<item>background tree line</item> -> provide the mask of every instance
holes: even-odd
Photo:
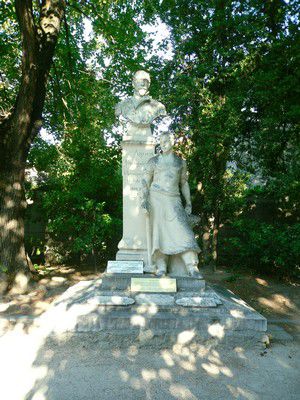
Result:
[[[122,97],[131,93],[131,77],[133,72],[142,68],[150,72],[152,79],[151,94],[164,103],[171,118],[171,129],[176,133],[178,150],[188,159],[194,211],[201,215],[201,225],[196,232],[203,247],[202,262],[249,268],[281,275],[296,275],[299,271],[300,243],[299,203],[300,153],[299,119],[300,114],[299,77],[299,21],[296,1],[271,0],[259,1],[200,0],[102,1],[1,1],[0,39],[1,151],[1,268],[12,276],[19,270],[26,270],[28,262],[22,249],[22,212],[24,205],[22,190],[7,197],[8,187],[26,186],[27,210],[27,227],[36,219],[45,226],[45,237],[26,236],[26,250],[38,264],[45,253],[49,260],[99,263],[113,256],[121,231],[122,218],[120,136],[114,124],[114,106]],[[19,222],[8,231],[7,222],[9,218]],[[28,72],[37,84],[28,88]],[[22,125],[22,118],[27,113],[29,126]],[[164,32],[148,33],[155,26]],[[29,179],[22,179],[26,165]],[[27,59],[32,52],[33,62]],[[32,63],[39,66],[32,70]]]

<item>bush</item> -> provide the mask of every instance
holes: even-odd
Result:
[[[232,236],[224,240],[224,255],[231,258],[231,261],[238,267],[248,267],[259,272],[273,274],[280,276],[299,276],[300,260],[300,224],[296,223],[292,225],[284,224],[272,224],[248,218],[242,218],[232,223],[234,230]]]

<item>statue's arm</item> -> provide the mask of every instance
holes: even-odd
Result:
[[[163,118],[167,116],[167,114],[165,106],[161,103],[158,102],[158,106],[156,112],[153,117],[153,121],[155,119],[158,121],[162,120]]]
[[[188,215],[190,215],[192,211],[191,199],[190,192],[190,188],[188,182],[188,174],[186,162],[187,161],[183,160],[183,165],[181,171],[181,177],[180,181],[181,185],[181,191],[183,196],[185,200],[185,211],[186,211]]]

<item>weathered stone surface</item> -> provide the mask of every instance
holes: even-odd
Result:
[[[88,299],[87,302],[88,304],[97,305],[112,305],[123,306],[130,305],[135,303],[135,301],[133,298],[115,295],[108,296],[106,295],[100,295],[98,296],[94,296]]]
[[[217,292],[209,288],[205,293],[195,291],[187,292],[182,291],[173,294],[135,293],[122,290],[103,290],[101,278],[94,281],[80,282],[69,289],[53,303],[53,305],[37,320],[40,324],[54,333],[73,332],[102,332],[133,337],[141,332],[150,332],[154,335],[168,335],[175,337],[181,332],[189,330],[204,338],[214,338],[219,341],[233,335],[242,339],[246,337],[254,337],[257,333],[266,331],[268,321],[231,292],[224,290]],[[195,297],[205,298],[200,307],[196,306],[184,307],[173,300],[173,305],[171,299],[181,300],[185,298],[197,298]],[[131,304],[123,304],[123,298],[128,298]],[[127,274],[126,282],[131,282]],[[137,302],[132,303],[135,297]],[[217,302],[223,302],[217,306]],[[210,305],[214,302],[214,306]]]
[[[189,277],[185,277],[179,276],[181,277],[176,277],[177,285],[178,290],[183,291],[194,291],[196,292],[205,290],[205,283],[204,279],[201,279]]]
[[[122,130],[123,140],[121,144],[122,148],[123,201],[123,235],[121,240],[118,245],[119,250],[116,256],[116,260],[144,260],[144,266],[148,264],[147,249],[146,220],[146,216],[140,206],[140,196],[143,185],[142,184],[143,178],[148,160],[154,156],[155,141],[152,135],[151,125],[156,118],[166,115],[165,107],[159,102],[151,98],[148,92],[150,84],[150,77],[148,73],[144,71],[138,71],[134,76],[133,83],[134,95],[120,102],[116,107],[116,115],[119,119]]]
[[[176,283],[176,279],[168,278],[131,278],[131,291],[134,292],[157,292],[155,293],[162,292],[176,292],[177,290]]]
[[[175,300],[175,304],[185,307],[210,307],[214,307],[218,306],[216,300],[212,297],[203,297],[200,296],[196,297],[183,297]]]
[[[119,273],[138,274],[143,274],[143,261],[108,261],[107,266],[107,273]]]
[[[131,282],[131,278],[140,278],[140,274],[134,274],[132,277],[128,274],[109,274],[105,273],[99,281],[101,290],[130,290]],[[176,281],[177,290],[187,292],[195,292],[199,293],[205,291],[205,281],[202,279],[193,278],[189,277],[176,276],[172,276]],[[155,280],[160,279],[149,274],[144,274],[142,278],[147,278]]]
[[[150,305],[152,304],[166,306],[174,306],[174,296],[170,295],[156,294],[140,293],[142,294],[138,294],[135,298],[137,304],[143,304]]]

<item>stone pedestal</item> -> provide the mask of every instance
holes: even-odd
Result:
[[[123,236],[118,245],[119,250],[116,256],[116,260],[124,260],[129,261],[140,260],[144,261],[144,268],[147,268],[148,261],[147,254],[146,216],[141,208],[142,180],[145,173],[145,168],[149,159],[154,156],[155,141],[151,135],[138,138],[128,136],[123,138],[122,145],[122,164],[123,186]]]
[[[244,345],[246,340],[251,340],[254,344],[265,336],[267,325],[267,320],[234,294],[224,289],[220,291],[206,286],[204,280],[187,277],[176,277],[176,292],[169,293],[157,292],[149,293],[132,291],[132,279],[142,279],[139,274],[104,274],[97,280],[80,282],[70,288],[54,302],[50,309],[44,313],[40,320],[41,324],[54,334],[92,332],[107,341],[108,335],[114,343],[118,342],[129,343],[137,344],[147,341],[151,347],[155,344],[177,343],[180,337],[185,336],[199,342],[215,339],[216,344],[230,340],[233,345]],[[149,279],[159,281],[159,278],[143,275]]]

